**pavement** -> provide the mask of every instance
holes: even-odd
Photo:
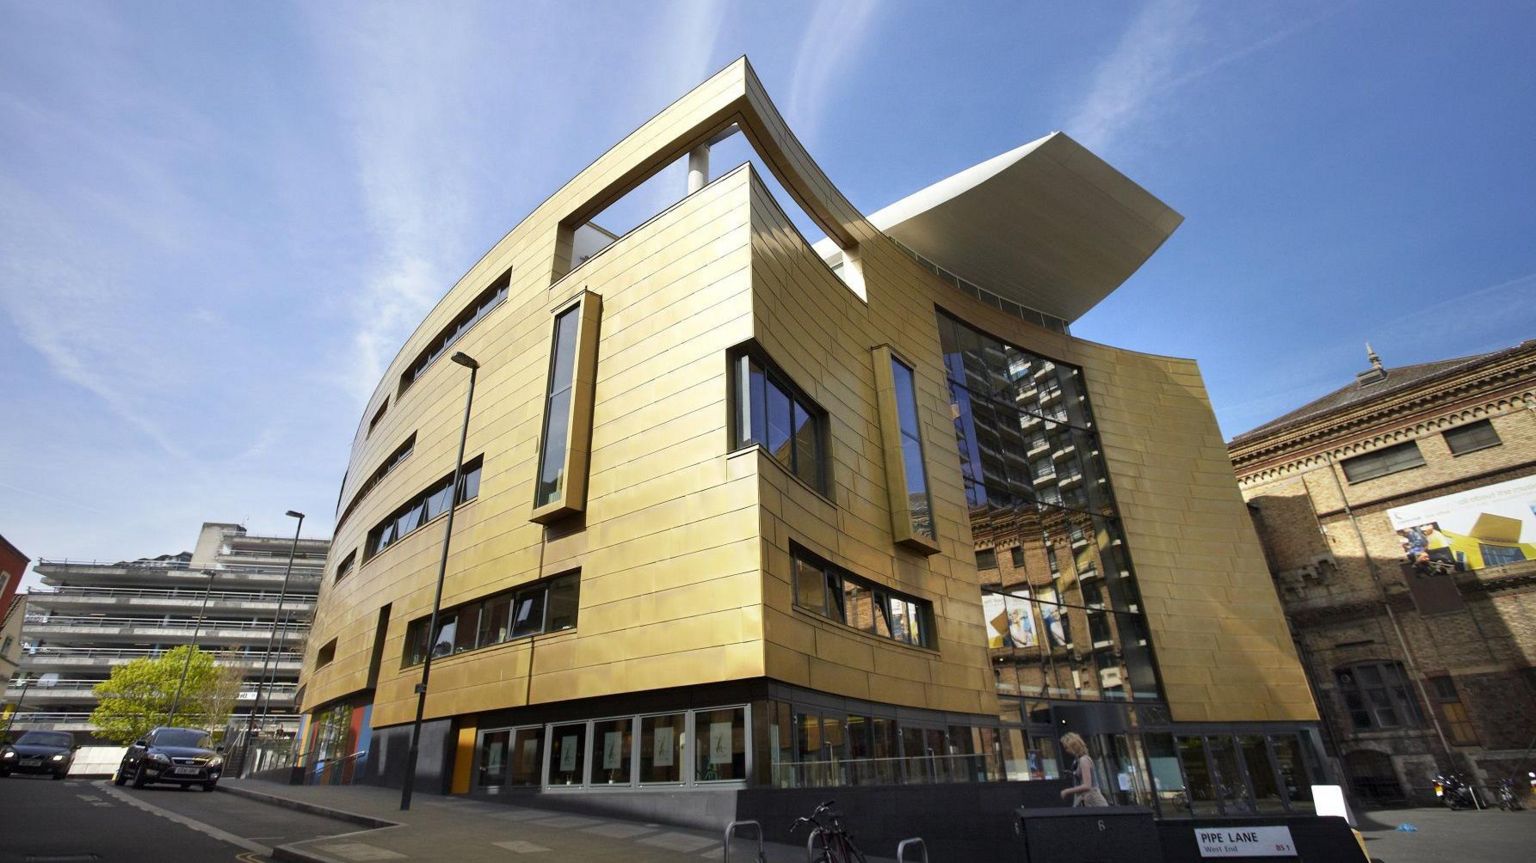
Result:
[[[248,779],[221,781],[219,790],[246,798],[344,818],[354,823],[358,832],[296,842],[275,847],[272,859],[318,863],[352,863],[395,860],[452,861],[456,863],[513,863],[518,860],[576,860],[594,863],[669,863],[724,859],[723,832],[712,832],[455,797],[417,794],[409,812],[399,811],[400,790],[364,786],[293,786]],[[763,849],[768,863],[798,863],[805,859],[805,847],[768,843]],[[757,842],[745,839],[732,845],[730,861],[756,861]],[[869,856],[871,863],[892,858]]]
[[[1359,828],[1366,841],[1367,852],[1375,863],[1515,863],[1536,859],[1536,811],[1506,812],[1498,809],[1452,811],[1443,807],[1370,811],[1359,817]],[[1412,824],[1417,830],[1409,832],[1396,829],[1403,824]]]

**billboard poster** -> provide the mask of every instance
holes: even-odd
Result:
[[[1027,596],[1008,595],[984,591],[982,595],[983,611],[987,626],[988,646],[992,648],[1032,648],[1038,644],[1037,629],[1031,602]]]
[[[1444,573],[1473,570],[1527,560],[1536,560],[1536,475],[1438,497],[1387,510],[1387,515],[1392,528],[1398,535],[1406,562],[1421,572]]]

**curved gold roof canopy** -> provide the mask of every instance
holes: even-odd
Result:
[[[888,206],[869,217],[874,226],[948,270],[1003,297],[1070,322],[1082,316],[1134,273],[1184,221],[1182,216],[1064,133],[1057,131],[938,182]]]

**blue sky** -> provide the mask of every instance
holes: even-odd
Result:
[[[420,316],[484,250],[603,150],[718,68],[745,52],[816,160],[865,213],[1050,130],[1065,130],[1185,215],[1186,223],[1138,275],[1073,327],[1079,337],[1200,360],[1225,434],[1229,437],[1345,383],[1364,365],[1368,338],[1389,366],[1490,350],[1536,336],[1536,6],[1529,3],[1286,2],[1016,3],[99,3],[0,2],[0,532],[32,556],[113,559],[188,549],[202,520],[244,520],[253,531],[286,532],[285,509],[311,513],[305,534],[328,535],[349,444],[366,396]]]

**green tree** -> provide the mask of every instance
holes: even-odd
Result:
[[[156,658],[141,658],[115,668],[108,680],[96,685],[93,690],[100,702],[90,717],[101,737],[126,745],[140,739],[157,726],[169,724],[206,728],[208,716],[208,703],[219,687],[221,674],[212,654],[191,646],[179,646]],[[173,722],[169,715],[185,666],[186,680]]]

